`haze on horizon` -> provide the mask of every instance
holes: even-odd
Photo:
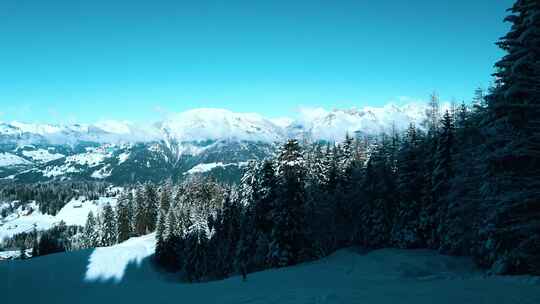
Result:
[[[438,91],[444,102],[452,99],[469,101],[475,88],[488,86],[494,63],[502,54],[494,44],[509,28],[502,20],[513,1],[463,0],[444,3],[423,0],[412,3],[403,0],[359,1],[274,1],[263,3],[244,1],[199,1],[195,3],[179,3],[175,1],[97,1],[77,3],[65,0],[42,1],[6,0],[0,3],[0,67],[0,121],[46,122],[50,123],[91,122],[106,119],[138,121],[156,121],[166,113],[183,111],[199,107],[222,108],[237,112],[255,112],[270,118],[292,116],[301,107],[345,108],[383,105],[389,102],[402,103],[427,99],[432,90]]]

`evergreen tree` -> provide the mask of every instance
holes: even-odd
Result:
[[[147,221],[147,208],[148,210],[147,201],[145,196],[145,192],[142,185],[138,185],[136,189],[135,196],[134,216],[133,221],[133,230],[136,236],[140,236],[145,234],[147,226],[146,227]]]
[[[116,208],[117,233],[118,240],[117,241],[118,243],[122,242],[130,238],[132,232],[130,222],[131,222],[130,215],[130,211],[129,211],[131,203],[127,195],[123,194],[119,199]]]
[[[269,261],[272,266],[281,267],[294,264],[306,257],[309,253],[309,246],[304,229],[306,227],[305,222],[305,212],[304,208],[305,198],[304,186],[305,174],[304,161],[300,146],[296,140],[289,140],[282,148],[277,160],[277,174],[279,186],[278,197],[272,212],[272,217],[274,224],[271,235],[269,254]]]
[[[87,219],[84,230],[85,247],[88,248],[93,248],[99,246],[99,237],[97,229],[97,223],[92,211],[91,210],[88,214]]]
[[[498,46],[507,53],[496,65],[496,79],[495,88],[487,98],[488,103],[487,114],[483,131],[488,140],[485,147],[486,158],[482,191],[487,204],[485,208],[488,215],[481,230],[483,242],[477,257],[485,266],[494,265],[495,271],[503,273],[521,273],[526,272],[540,274],[540,227],[535,219],[540,218],[540,169],[540,64],[540,47],[540,3],[535,0],[518,0],[511,9],[511,13],[505,20],[512,24],[511,30],[498,42]]]
[[[392,239],[394,244],[402,248],[417,248],[426,246],[419,231],[420,225],[418,216],[421,206],[422,187],[424,183],[424,177],[421,158],[421,139],[414,124],[410,124],[397,158],[398,177],[397,178],[397,192],[399,195],[399,202],[397,208],[397,212],[392,231]]]
[[[441,242],[441,237],[445,235],[443,231],[447,227],[443,227],[448,210],[448,197],[452,178],[454,177],[454,148],[454,128],[453,121],[448,111],[446,111],[442,121],[441,133],[438,138],[437,148],[434,159],[434,168],[432,176],[432,190],[433,196],[434,212],[432,221],[434,226],[431,239],[432,247],[443,249],[445,248],[440,248]]]
[[[156,226],[156,241],[155,258],[160,264],[164,264],[162,258],[165,250],[166,234],[165,236],[166,224],[166,216],[163,210],[159,210],[158,218]]]
[[[172,198],[172,181],[169,179],[161,186],[159,194],[159,209],[166,215],[171,204]]]
[[[159,203],[158,200],[158,195],[156,189],[154,185],[150,183],[146,183],[144,187],[144,194],[146,201],[146,221],[145,225],[146,233],[149,233],[155,231],[156,224],[157,220]]]
[[[100,242],[99,242],[101,246],[110,246],[116,243],[117,239],[117,226],[114,212],[110,204],[107,203],[103,208],[102,215],[101,214],[102,221],[102,225],[100,233]]]

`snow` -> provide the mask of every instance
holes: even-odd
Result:
[[[36,203],[27,204],[24,211],[21,205],[15,212],[0,220],[0,240],[24,232],[31,232],[34,228],[40,231],[47,230],[63,221],[68,225],[76,225],[83,226],[86,224],[87,214],[91,211],[95,214],[99,213],[103,206],[108,203],[115,207],[117,199],[113,197],[101,197],[95,201],[87,200],[83,197],[70,200],[55,216],[41,213]]]
[[[426,103],[408,98],[398,98],[399,105],[391,103],[381,107],[370,107],[346,109],[301,108],[295,118],[284,117],[269,118],[253,113],[238,113],[223,109],[201,108],[168,115],[164,120],[151,124],[137,124],[127,121],[105,120],[90,124],[53,125],[45,124],[31,124],[16,122],[0,124],[0,135],[36,134],[34,139],[25,139],[24,143],[34,140],[40,141],[45,139],[52,143],[63,144],[85,141],[104,143],[157,142],[161,141],[181,143],[188,142],[223,141],[229,140],[240,141],[275,142],[284,140],[288,137],[302,138],[306,136],[315,140],[341,140],[347,131],[352,135],[356,132],[372,135],[377,135],[382,132],[390,132],[393,125],[399,130],[404,130],[412,121],[419,125],[426,117]],[[441,103],[441,110],[448,108],[448,103]]]
[[[32,163],[16,155],[6,152],[0,152],[0,167],[7,167],[11,166],[28,165]]]
[[[85,303],[196,303],[200,304],[213,303],[283,303],[308,304],[363,303],[367,304],[404,303],[540,303],[540,282],[538,278],[525,276],[511,277],[487,276],[475,269],[471,260],[467,258],[442,256],[433,251],[385,249],[368,252],[363,252],[354,248],[341,250],[324,259],[291,267],[270,270],[249,274],[245,282],[238,276],[215,282],[192,284],[181,283],[153,268],[150,255],[153,250],[153,235],[131,239],[116,246],[49,255],[24,261],[5,261],[0,263],[0,278],[4,279],[0,287],[0,293],[5,303],[41,303],[45,301],[58,304]]]
[[[184,175],[189,174],[198,174],[208,172],[218,167],[220,167],[224,168],[228,166],[239,166],[239,167],[248,165],[247,164],[247,162],[233,163],[224,164],[221,162],[215,162],[211,163],[205,163],[199,164],[191,168],[191,169],[184,173]]]
[[[26,206],[26,211],[19,207],[16,212],[4,218],[0,221],[0,240],[3,240],[4,238],[11,237],[16,234],[26,232],[30,232],[34,229],[39,230],[46,230],[51,228],[56,222],[55,217],[47,214],[42,214],[38,209],[37,204],[31,203]]]
[[[21,254],[20,250],[14,250],[10,251],[0,251],[0,261],[5,260],[16,259],[20,258]],[[30,249],[25,249],[25,256],[27,257],[31,256],[32,251],[31,247]]]
[[[110,156],[110,152],[107,152],[104,147],[94,149],[90,149],[85,153],[78,154],[67,157],[66,163],[69,163],[81,165],[86,165],[92,167],[100,165],[106,158]]]
[[[162,131],[180,142],[215,140],[238,140],[270,142],[279,141],[284,139],[284,134],[282,129],[260,115],[252,113],[235,113],[224,109],[203,108],[186,111],[181,113],[170,115],[162,124]]]
[[[36,149],[38,150],[29,151],[27,150],[22,152],[23,155],[30,158],[35,161],[44,163],[47,162],[62,158],[64,155],[57,153],[51,153],[50,151],[43,149]]]
[[[16,122],[11,122],[10,125],[18,129],[22,133],[31,133],[36,134],[43,135],[61,132],[61,127],[57,125],[45,124],[24,123],[18,122],[14,121]]]
[[[73,199],[62,208],[57,214],[55,218],[56,222],[64,221],[68,225],[74,225],[85,226],[87,218],[89,212],[92,211],[95,215],[99,213],[105,204],[109,204],[114,207],[117,203],[117,199],[113,197],[100,197],[95,201],[91,200],[87,200],[83,197],[79,197],[81,198]]]
[[[398,132],[406,129],[410,123],[414,123],[419,126],[425,118],[426,106],[422,104],[414,104],[410,103],[402,106],[398,106],[394,104],[388,104],[382,107],[366,107],[359,109],[354,108],[346,110],[336,109],[329,111],[322,108],[300,108],[298,119],[289,126],[289,134],[297,138],[302,133],[308,134],[311,138],[321,140],[338,141],[343,140],[346,133],[352,136],[357,132],[372,135],[377,135],[383,133],[390,133],[394,126]]]
[[[41,173],[46,177],[55,177],[59,176],[64,175],[67,173],[75,173],[80,172],[80,170],[76,168],[70,166],[70,164],[64,164],[60,166],[51,166],[44,168],[46,169],[41,170]]]
[[[87,148],[87,152],[78,154],[67,156],[65,161],[62,165],[54,166],[48,166],[43,169],[37,170],[40,172],[46,177],[55,177],[64,175],[68,173],[76,173],[82,171],[77,167],[84,166],[91,167],[96,167],[102,164],[108,158],[112,157],[112,152],[109,151],[110,145],[104,145],[97,148]],[[104,178],[110,175],[110,172],[106,168],[102,168],[95,171],[91,176],[95,178]]]
[[[95,171],[91,174],[91,177],[97,179],[103,179],[108,177],[112,174],[112,170],[111,170],[109,165],[106,165],[100,169]]]
[[[129,152],[124,152],[119,155],[118,156],[118,164],[121,164],[128,160],[131,153]]]
[[[92,141],[102,143],[111,143],[151,141],[158,139],[159,134],[157,128],[140,125],[135,126],[132,122],[107,120],[91,124],[67,124],[69,125],[58,124],[54,125],[50,124],[45,124],[14,122],[0,124],[0,135],[15,136],[24,135],[36,135],[29,141],[40,142],[45,138],[49,143],[62,144],[70,144],[82,141]],[[27,142],[27,138],[21,142]]]
[[[144,259],[153,254],[155,250],[155,233],[144,236],[132,238],[120,244],[109,247],[96,248],[92,253],[90,257],[85,276],[85,281],[103,281],[114,280],[116,283],[121,281],[128,265],[133,263],[139,268]]]

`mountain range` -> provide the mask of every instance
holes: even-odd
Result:
[[[390,104],[383,107],[366,107],[362,109],[334,110],[327,111],[321,108],[300,109],[296,119],[287,118],[271,119],[255,113],[237,113],[221,109],[202,108],[169,115],[161,121],[148,125],[122,121],[107,120],[91,124],[69,124],[61,125],[12,122],[0,124],[0,178],[4,181],[39,181],[55,179],[79,179],[102,180],[120,184],[148,180],[159,180],[165,177],[179,178],[196,173],[209,173],[225,180],[237,180],[248,160],[263,158],[273,153],[277,144],[289,138],[296,138],[304,140],[333,142],[342,140],[347,133],[353,136],[367,136],[404,130],[411,122],[421,125],[425,118],[426,106],[422,104],[409,104],[401,106]]]

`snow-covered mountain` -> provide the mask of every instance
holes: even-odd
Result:
[[[406,129],[410,123],[415,123],[418,127],[424,122],[426,115],[426,106],[422,104],[409,104],[402,106],[398,106],[393,104],[389,104],[383,107],[367,107],[360,109],[355,108],[346,110],[336,109],[330,111],[320,108],[301,109],[299,117],[290,123],[286,128],[290,137],[302,137],[314,140],[341,141],[347,133],[352,136],[356,134],[363,135],[378,135],[382,133],[390,134],[393,128],[398,132]]]
[[[394,127],[398,131],[404,130],[412,121],[419,125],[424,120],[426,107],[420,104],[409,104],[404,106],[389,105],[378,108],[372,107],[344,110],[325,110],[321,108],[301,109],[295,119],[288,118],[270,119],[254,113],[237,113],[226,110],[203,108],[170,115],[159,122],[146,125],[120,121],[102,121],[92,124],[50,125],[14,122],[0,124],[0,181],[18,180],[31,182],[54,179],[78,179],[105,180],[120,184],[148,180],[158,180],[171,176],[181,178],[194,173],[216,174],[222,179],[236,179],[250,159],[263,159],[275,151],[276,144],[291,138],[306,139],[316,141],[341,141],[347,133],[352,136],[374,135],[391,132]]]
[[[179,142],[199,142],[211,140],[245,141],[270,143],[282,141],[288,137],[307,136],[315,140],[339,140],[347,133],[358,133],[372,135],[390,131],[394,127],[399,130],[405,129],[410,122],[422,123],[425,116],[425,104],[409,104],[402,106],[390,104],[383,107],[366,107],[362,109],[334,110],[329,111],[321,108],[301,109],[295,119],[288,118],[270,119],[254,113],[236,113],[228,110],[207,108],[196,109],[170,115],[162,121],[147,125],[112,120],[102,121],[92,124],[81,124],[59,125],[23,123],[18,122],[0,123],[0,144],[13,143],[35,144],[33,143],[71,144],[83,141],[102,143],[123,143],[146,142],[165,140]]]

